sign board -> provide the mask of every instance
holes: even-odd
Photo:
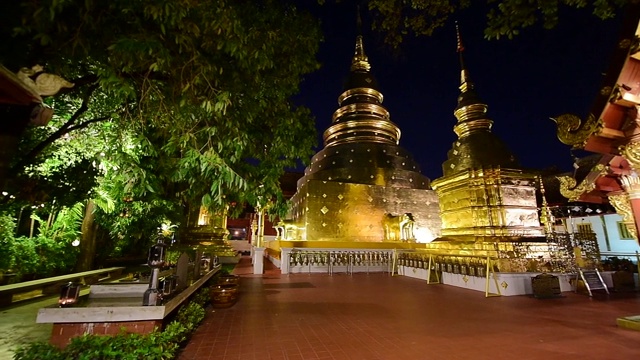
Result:
[[[592,296],[592,290],[605,290],[608,295],[609,293],[608,289],[601,276],[597,269],[591,270],[580,269],[579,272],[580,276],[584,283],[588,291],[590,296]]]
[[[540,299],[561,297],[561,290],[559,281],[558,277],[551,274],[544,273],[531,278],[532,282],[532,288],[534,297]]]

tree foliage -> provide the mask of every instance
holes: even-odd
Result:
[[[547,29],[555,27],[560,19],[561,10],[565,8],[582,9],[590,9],[593,15],[601,19],[611,18],[630,1],[628,0],[487,0],[482,3],[486,11],[487,25],[484,36],[489,39],[504,37],[511,38],[519,34],[520,30],[538,23]],[[373,14],[373,24],[374,28],[384,33],[385,41],[392,46],[396,46],[400,44],[405,36],[410,34],[419,35],[431,35],[433,31],[443,26],[452,15],[462,10],[468,9],[472,4],[471,0],[368,0],[367,4],[368,8]]]
[[[21,46],[29,56],[21,61],[45,64],[46,70],[72,80],[76,85],[70,93],[68,121],[49,137],[55,141],[72,131],[100,121],[114,123],[110,131],[136,134],[139,146],[157,166],[152,169],[141,167],[136,163],[117,165],[123,170],[139,176],[126,180],[129,185],[155,192],[168,182],[179,184],[180,190],[210,206],[224,205],[226,196],[239,197],[263,184],[262,191],[273,193],[285,166],[293,166],[296,160],[310,157],[315,135],[312,117],[306,109],[294,108],[288,98],[296,93],[303,75],[318,68],[315,56],[320,38],[317,21],[289,6],[276,1],[242,1],[148,0],[138,1],[46,0],[37,2],[21,2],[21,8],[7,13],[21,13],[20,23],[13,19],[15,37],[10,46]],[[2,62],[14,63],[6,51]],[[44,149],[37,148],[33,158]]]
[[[0,200],[5,210],[55,201],[61,206],[82,202],[97,209],[89,215],[95,221],[89,241],[99,241],[110,232],[110,243],[101,244],[100,249],[147,249],[144,243],[165,218],[178,223],[188,207],[204,205],[212,209],[224,207],[230,201],[255,203],[260,198],[281,199],[278,181],[284,170],[310,158],[316,137],[313,118],[307,109],[294,107],[288,99],[296,93],[303,76],[319,67],[315,57],[321,37],[317,20],[288,4],[273,0],[137,0],[43,0],[39,1],[3,2],[0,14],[0,30],[12,33],[0,42],[0,62],[13,70],[38,64],[43,65],[46,72],[58,75],[74,83],[74,87],[46,101],[55,109],[55,117],[46,128],[31,128],[23,137],[19,153],[10,172],[14,177]]]

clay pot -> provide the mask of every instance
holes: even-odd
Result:
[[[239,283],[239,276],[235,275],[227,274],[226,275],[222,275],[217,278],[217,284],[220,285],[238,285]]]
[[[220,308],[228,307],[232,306],[236,303],[238,295],[238,284],[224,284],[222,285],[216,285],[212,287],[210,295],[211,295],[211,303],[213,307]]]

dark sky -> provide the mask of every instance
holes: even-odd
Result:
[[[562,15],[559,26],[552,30],[545,30],[539,25],[525,29],[516,39],[484,40],[485,12],[477,8],[457,15],[465,47],[465,61],[478,93],[489,107],[488,115],[494,122],[493,131],[506,142],[523,166],[540,169],[556,166],[568,172],[571,168],[570,148],[557,140],[555,123],[548,118],[565,113],[573,113],[583,117],[588,113],[597,93],[618,35],[619,20],[602,21],[589,14],[589,10],[574,10]],[[382,43],[381,36],[369,30],[366,14],[363,28],[365,51],[384,96],[384,105],[390,112],[391,118],[402,130],[400,145],[409,150],[422,168],[422,173],[432,179],[443,176],[441,165],[456,138],[453,129],[456,120],[453,113],[459,93],[460,71],[456,50],[455,29],[453,19],[431,37],[409,38],[396,53]],[[306,77],[296,102],[308,106],[316,117],[320,149],[322,132],[330,125],[332,113],[337,109],[337,100],[348,73],[357,33],[355,7],[351,2],[314,7],[313,12],[321,17],[325,39],[318,55],[323,68]]]

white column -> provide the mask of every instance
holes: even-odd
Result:
[[[280,266],[281,274],[288,274],[289,272],[289,261],[291,250],[291,248],[281,248],[280,251]]]
[[[263,274],[264,272],[264,260],[265,248],[263,247],[255,247],[254,249],[253,270],[253,274]]]

